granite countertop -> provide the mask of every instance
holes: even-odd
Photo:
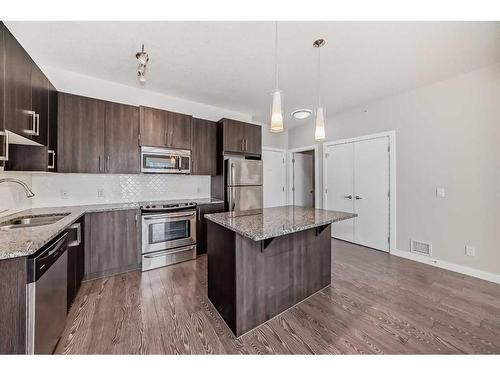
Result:
[[[344,212],[302,207],[298,206],[282,206],[280,207],[266,208],[259,210],[253,210],[237,212],[229,212],[210,214],[204,215],[207,219],[255,241],[259,241],[300,231],[356,217],[356,214]]]
[[[18,218],[31,215],[44,215],[69,214],[53,224],[39,226],[10,229],[0,229],[0,260],[19,257],[28,256],[34,253],[66,229],[86,213],[120,210],[139,209],[140,207],[139,202],[131,202],[127,203],[117,203],[93,205],[70,206],[39,208],[29,209],[9,215],[0,218],[0,224],[13,218]],[[168,200],[160,201],[165,204],[170,203],[195,202],[199,205],[217,203],[223,203],[223,201],[210,198],[194,198],[192,199]]]

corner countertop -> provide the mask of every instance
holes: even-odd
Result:
[[[65,213],[69,214],[55,223],[36,227],[28,227],[12,229],[0,229],[0,260],[28,256],[33,254],[80,218],[87,213],[98,212],[138,209],[140,208],[139,202],[128,202],[126,203],[116,203],[93,205],[67,206],[29,209],[6,216],[0,218],[0,223],[15,218],[31,215],[52,215]],[[211,198],[195,198],[191,199],[163,200],[160,202],[165,203],[195,202],[200,205],[218,203],[223,203],[223,201]]]
[[[350,219],[358,216],[352,213],[295,206],[282,206],[276,207],[237,212],[229,212],[210,214],[205,215],[205,218],[239,234],[255,241],[259,241],[325,225],[335,222]]]

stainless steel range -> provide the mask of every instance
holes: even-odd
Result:
[[[196,202],[183,203],[141,202],[142,222],[142,270],[145,271],[156,268],[197,258],[196,257]]]

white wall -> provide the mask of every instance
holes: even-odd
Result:
[[[0,183],[0,217],[19,211],[30,208],[31,206],[31,199],[27,198],[24,189],[19,185],[15,183]],[[32,189],[32,183],[31,174],[27,173],[11,172],[3,172],[3,168],[0,167],[0,178],[4,178],[11,177],[19,179],[26,183]]]
[[[500,274],[500,253],[498,246],[500,239],[500,65],[498,64],[395,96],[376,101],[362,107],[330,116],[327,120],[326,137],[328,141],[354,137],[383,131],[396,130],[397,156],[397,246],[399,250],[409,251],[409,238],[427,241],[433,243],[433,258],[490,272]],[[312,123],[289,131],[289,149],[313,143],[314,137],[314,127]],[[476,257],[465,257],[465,244],[476,247]],[[435,187],[445,187],[446,198],[436,198]]]

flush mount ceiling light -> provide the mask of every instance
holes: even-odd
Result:
[[[292,116],[297,119],[302,120],[308,118],[312,113],[312,111],[308,109],[299,109],[292,112]]]
[[[142,84],[146,82],[145,73],[146,75],[146,66],[149,60],[149,56],[148,55],[144,50],[144,43],[142,46],[142,51],[136,53],[136,59],[138,60],[139,64],[137,71],[139,82]]]
[[[320,52],[322,46],[326,43],[324,39],[319,39],[313,42],[313,46],[318,49],[318,106],[316,112],[315,136],[316,141],[325,139],[325,130],[324,109],[321,104],[321,67],[320,63],[321,59]]]
[[[275,89],[272,100],[271,117],[270,131],[274,133],[281,132],[284,130],[283,118],[282,109],[282,93],[279,89],[278,82],[278,23],[276,20],[275,29]]]

